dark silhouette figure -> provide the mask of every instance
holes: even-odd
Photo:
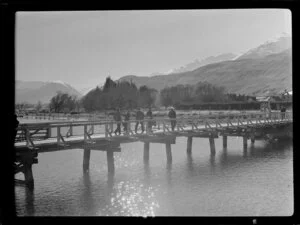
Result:
[[[14,138],[16,138],[17,133],[17,129],[19,125],[19,122],[17,118],[17,116],[15,113],[14,117],[15,115],[15,131]]]
[[[121,132],[121,116],[120,109],[117,109],[116,113],[114,115],[114,119],[117,123],[117,127],[115,131],[114,132],[116,136],[118,132],[120,136]]]
[[[142,132],[143,134],[144,130],[144,124],[143,122],[144,118],[144,114],[140,109],[139,107],[138,110],[136,114],[136,121],[137,119],[135,127],[135,133],[137,133],[137,129],[139,124],[141,124]]]
[[[128,132],[128,122],[130,119],[130,113],[128,110],[127,112],[124,116],[124,120],[123,125],[125,133],[126,132]]]
[[[168,115],[171,120],[171,126],[173,132],[176,125],[176,113],[173,107],[172,107],[169,112]]]
[[[284,119],[285,119],[286,109],[283,105],[281,108],[281,118]]]
[[[152,127],[153,123],[152,119],[153,121],[153,115],[150,107],[148,111],[146,114],[148,120],[149,120],[147,124],[148,130],[150,132],[152,132]]]

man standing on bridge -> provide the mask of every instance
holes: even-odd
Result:
[[[136,121],[137,119],[135,129],[135,133],[137,133],[137,129],[140,122],[141,125],[142,131],[143,134],[144,130],[144,126],[143,122],[144,118],[144,114],[140,109],[139,107],[138,110],[136,114]]]
[[[114,115],[114,119],[117,123],[117,128],[114,132],[116,136],[118,131],[119,135],[121,135],[121,115],[119,107]]]
[[[171,126],[173,132],[176,125],[176,113],[173,107],[172,106],[168,114],[168,115],[171,121]]]

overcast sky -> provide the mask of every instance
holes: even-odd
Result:
[[[195,60],[224,53],[240,53],[257,46],[283,32],[291,35],[291,11],[284,9],[237,9],[235,10],[192,10],[116,11],[38,12],[17,12],[16,17],[16,79],[27,81],[47,81],[60,80],[68,83],[79,90],[95,86],[103,82],[108,74],[114,79],[127,75],[147,76],[155,72],[165,72],[184,65]]]

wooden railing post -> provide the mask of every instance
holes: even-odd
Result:
[[[108,136],[108,124],[109,123],[105,122],[105,138],[109,137]]]
[[[146,132],[146,134],[149,134],[149,125],[148,127],[149,120],[147,119],[145,120],[144,121],[144,128]]]
[[[59,145],[61,141],[60,140],[60,134],[61,136],[60,131],[60,126],[58,126],[57,129],[57,144]]]
[[[84,140],[86,143],[87,139],[87,126],[88,125],[84,124]]]

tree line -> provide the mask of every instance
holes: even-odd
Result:
[[[182,104],[189,104],[193,105],[198,104],[215,103],[246,102],[250,100],[255,100],[254,96],[241,95],[233,93],[226,93],[226,89],[224,87],[211,84],[207,82],[199,82],[194,85],[178,85],[170,87],[166,87],[159,92],[156,89],[150,88],[145,85],[138,87],[133,82],[125,81],[114,81],[109,77],[107,77],[104,86],[101,88],[97,87],[89,92],[83,97],[79,99],[66,93],[59,92],[54,96],[51,99],[48,105],[50,112],[78,112],[83,109],[86,112],[92,112],[119,108],[122,109],[134,109],[138,107],[145,107],[162,106],[166,107],[171,106],[178,106]],[[43,107],[39,101],[35,109],[38,111]]]

